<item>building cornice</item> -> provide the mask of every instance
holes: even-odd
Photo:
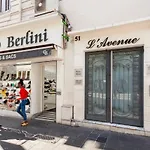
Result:
[[[140,27],[140,28],[143,27],[143,28],[146,27],[150,27],[150,17],[146,18],[144,18],[136,20],[128,21],[129,22],[124,22],[113,24],[103,26],[91,28],[89,28],[81,30],[68,32],[68,35],[71,36],[76,36],[76,35],[85,33],[90,32],[101,30],[113,28],[118,28],[122,27],[133,26],[137,28]]]
[[[21,22],[10,25],[0,28],[0,31],[6,30],[12,28],[19,27],[17,26],[22,26],[34,23],[38,23],[40,21],[41,22],[45,20],[49,20],[50,21],[58,18],[61,19],[60,14],[57,13],[59,12],[55,12],[51,14],[47,14],[42,16],[35,17],[29,20],[25,21],[21,21]]]

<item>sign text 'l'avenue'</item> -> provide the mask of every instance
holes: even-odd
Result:
[[[92,39],[88,41],[88,46],[86,47],[87,49],[96,48],[100,48],[108,46],[109,47],[110,46],[125,45],[129,44],[133,44],[137,43],[140,39],[141,38],[131,38],[125,39],[113,40],[109,40],[109,37],[108,37],[103,40],[99,39],[101,38],[96,39]]]

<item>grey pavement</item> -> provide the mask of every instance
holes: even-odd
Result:
[[[126,134],[123,134],[115,132],[99,130],[81,127],[73,127],[65,125],[58,124],[45,121],[31,120],[28,126],[26,127],[21,127],[20,124],[21,120],[20,119],[4,117],[0,117],[0,123],[2,126],[0,130],[0,150],[60,150],[58,149],[65,150],[150,150],[150,137],[138,136]]]

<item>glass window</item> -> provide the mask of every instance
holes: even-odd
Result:
[[[9,10],[10,8],[10,0],[0,0],[0,12],[5,12]]]
[[[19,101],[15,101],[20,97],[19,93],[20,89],[18,87],[18,83],[20,79],[23,79],[24,83],[24,85],[26,89],[29,93],[28,98],[30,100],[31,83],[30,79],[30,75],[31,65],[19,65],[17,66],[11,65],[7,66],[1,66],[0,69],[0,109],[4,109],[9,110],[16,111],[17,108],[19,104]],[[27,105],[26,107],[26,111],[29,112],[30,112],[30,105]]]
[[[56,62],[52,62],[54,63],[46,64],[44,66],[44,91],[43,89],[44,95],[44,109],[49,111],[53,111],[55,110],[56,112]]]

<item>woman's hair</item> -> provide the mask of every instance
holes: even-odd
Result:
[[[20,84],[22,87],[24,85],[23,80],[24,79],[20,79],[19,83],[17,84]]]
[[[21,80],[19,81],[23,83],[23,79],[19,79]]]

